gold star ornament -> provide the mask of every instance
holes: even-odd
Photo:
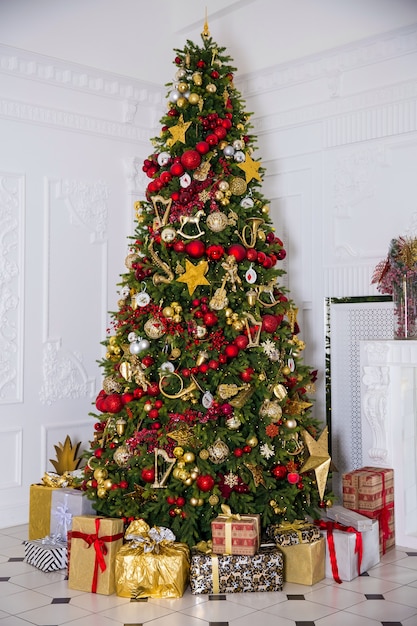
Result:
[[[261,164],[260,162],[256,162],[252,160],[251,156],[246,152],[246,158],[244,162],[238,164],[238,167],[244,171],[246,179],[246,183],[249,183],[252,179],[256,179],[260,181],[262,180],[260,175],[258,171]]]
[[[315,472],[317,485],[321,502],[323,501],[326,484],[331,463],[331,458],[328,451],[328,429],[326,425],[317,441],[305,430],[302,431],[303,438],[310,455],[305,462],[299,471],[301,473],[305,473],[312,470]]]
[[[175,126],[169,128],[169,132],[170,132],[172,136],[167,142],[168,146],[172,146],[178,141],[185,144],[186,142],[185,135],[192,122],[184,122],[183,115],[178,118],[178,124]]]
[[[209,281],[205,277],[206,272],[207,274],[208,268],[208,261],[200,261],[197,265],[193,265],[188,259],[185,261],[186,265],[186,271],[181,277],[177,279],[177,282],[181,282],[186,283],[189,291],[190,296],[193,294],[197,286],[202,285],[210,285]]]

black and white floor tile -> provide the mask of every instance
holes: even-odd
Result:
[[[325,579],[312,587],[285,583],[282,592],[233,594],[215,596],[199,595],[194,596],[187,590],[182,599],[133,601],[112,595],[106,596],[70,590],[67,585],[65,571],[45,573],[24,562],[23,542],[27,537],[27,525],[0,530],[0,626],[141,626],[314,626],[417,626],[417,552],[396,547],[385,554],[380,563],[365,574],[351,581],[338,584],[332,579]]]

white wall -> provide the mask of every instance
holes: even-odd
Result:
[[[145,182],[141,170],[142,160],[152,151],[149,139],[158,133],[165,89],[163,83],[171,78],[171,51],[163,68],[157,63],[153,72],[154,84],[48,56],[39,55],[22,44],[12,48],[10,38],[0,45],[0,425],[2,452],[0,456],[0,528],[27,520],[29,483],[38,482],[54,456],[54,445],[69,434],[74,441],[90,439],[93,423],[88,414],[102,381],[97,363],[108,322],[107,311],[116,306],[116,285],[127,250],[126,236],[132,232],[133,202],[141,197]],[[304,359],[319,370],[316,413],[324,418],[324,298],[376,294],[369,282],[374,264],[385,255],[390,238],[415,227],[417,179],[414,173],[417,160],[417,18],[414,25],[282,64],[271,64],[269,55],[263,68],[239,74],[240,59],[229,50],[238,69],[236,83],[253,115],[254,132],[258,135],[258,155],[267,169],[264,190],[270,202],[277,233],[285,242],[289,253],[285,263],[288,285],[299,309],[302,338],[308,343]],[[225,32],[231,13],[218,11],[216,20]],[[256,3],[239,2],[239,8],[256,17]],[[46,27],[39,38],[45,48],[48,35]],[[173,44],[182,48],[185,37]],[[36,51],[35,36],[29,46]]]

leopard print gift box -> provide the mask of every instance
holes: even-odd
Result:
[[[318,527],[313,524],[297,520],[291,523],[287,522],[283,522],[282,524],[271,524],[266,529],[266,535],[268,539],[275,542],[277,546],[283,547],[303,543],[311,543],[320,539],[321,533]]]
[[[191,559],[190,580],[191,594],[206,594],[252,592],[282,591],[283,582],[283,555],[275,546],[261,546],[258,553],[254,555],[227,555],[205,554],[193,550]]]

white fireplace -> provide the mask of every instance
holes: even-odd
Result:
[[[360,341],[361,415],[362,441],[362,457],[363,465],[394,469],[394,496],[396,545],[417,549],[417,340],[403,340],[379,341]]]

